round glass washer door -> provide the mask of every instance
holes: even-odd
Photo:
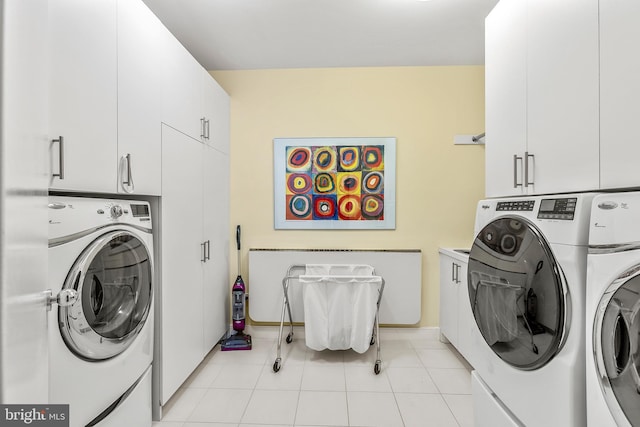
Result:
[[[152,267],[148,248],[142,241],[127,231],[120,230],[107,233],[94,240],[83,252],[72,267],[65,281],[63,289],[74,289],[79,297],[72,305],[58,308],[59,325],[63,339],[69,349],[80,358],[91,361],[105,360],[120,354],[134,341],[144,324],[151,308],[152,294]]]
[[[594,356],[598,375],[608,406],[619,425],[640,425],[640,406],[639,402],[640,386],[640,352],[639,345],[640,323],[640,266],[636,266],[620,275],[613,283],[608,286],[599,303],[593,328]]]
[[[472,314],[483,337],[494,353],[511,366],[523,370],[539,369],[551,360],[561,349],[568,331],[568,292],[563,274],[545,238],[535,225],[522,217],[509,216],[496,219],[484,227],[476,237],[470,251],[468,270],[468,287]]]

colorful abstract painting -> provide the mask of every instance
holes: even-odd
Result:
[[[395,228],[395,138],[284,138],[274,140],[275,199],[275,228],[291,228],[384,229]]]

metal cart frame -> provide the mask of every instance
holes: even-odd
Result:
[[[306,270],[307,264],[294,264],[289,267],[285,276],[282,281],[283,291],[283,304],[280,324],[278,336],[277,351],[277,355],[273,367],[273,372],[278,372],[282,365],[281,351],[283,331],[285,319],[285,313],[288,313],[290,327],[290,331],[286,338],[286,343],[289,344],[293,341],[293,335],[294,335],[290,301],[288,293],[290,281],[296,279],[305,274]],[[385,284],[384,278],[377,276],[381,278],[381,284],[376,305],[376,310],[370,345],[376,344],[376,360],[374,366],[374,372],[376,375],[380,373],[381,369],[380,343],[379,336],[379,308]],[[364,277],[362,276],[348,276],[346,275],[342,277]],[[375,269],[372,275],[375,275]]]

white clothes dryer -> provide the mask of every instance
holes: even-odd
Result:
[[[594,199],[592,206],[587,275],[586,339],[587,424],[591,427],[626,426],[640,426],[640,232],[640,192],[602,194]]]
[[[49,311],[49,389],[50,403],[69,404],[70,426],[151,426],[151,367],[153,352],[153,288],[154,284],[153,247],[150,207],[147,202],[76,197],[49,196],[49,265],[50,287],[57,296],[59,305]]]
[[[475,411],[476,427],[492,427],[498,425],[537,427],[583,427],[586,422],[584,360],[584,314],[586,269],[589,219],[593,194],[568,194],[485,200],[479,201],[475,228],[476,236],[470,252],[468,270],[469,300],[479,334],[474,334],[477,354],[474,377],[474,402],[495,402]]]

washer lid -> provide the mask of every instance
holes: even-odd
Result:
[[[537,227],[525,218],[514,216],[505,216],[492,221],[480,231],[471,248],[468,267],[468,283],[470,302],[476,323],[486,342],[500,358],[513,367],[524,370],[538,369],[550,361],[559,351],[564,343],[568,330],[569,306],[568,292],[563,274],[547,242]]]
[[[78,356],[86,360],[103,360],[113,357],[122,352],[134,341],[143,326],[150,311],[152,298],[152,268],[149,251],[144,242],[128,231],[119,230],[106,233],[95,240],[86,248],[77,260],[67,276],[63,289],[72,288],[78,292],[78,300],[70,306],[59,308],[59,325],[63,339],[69,348]]]
[[[622,274],[612,283],[608,286],[599,303],[594,324],[593,335],[595,364],[607,404],[618,424],[640,425],[640,407],[638,400],[640,393],[640,376],[638,372],[640,365],[639,345],[640,321],[640,266],[635,266]]]

